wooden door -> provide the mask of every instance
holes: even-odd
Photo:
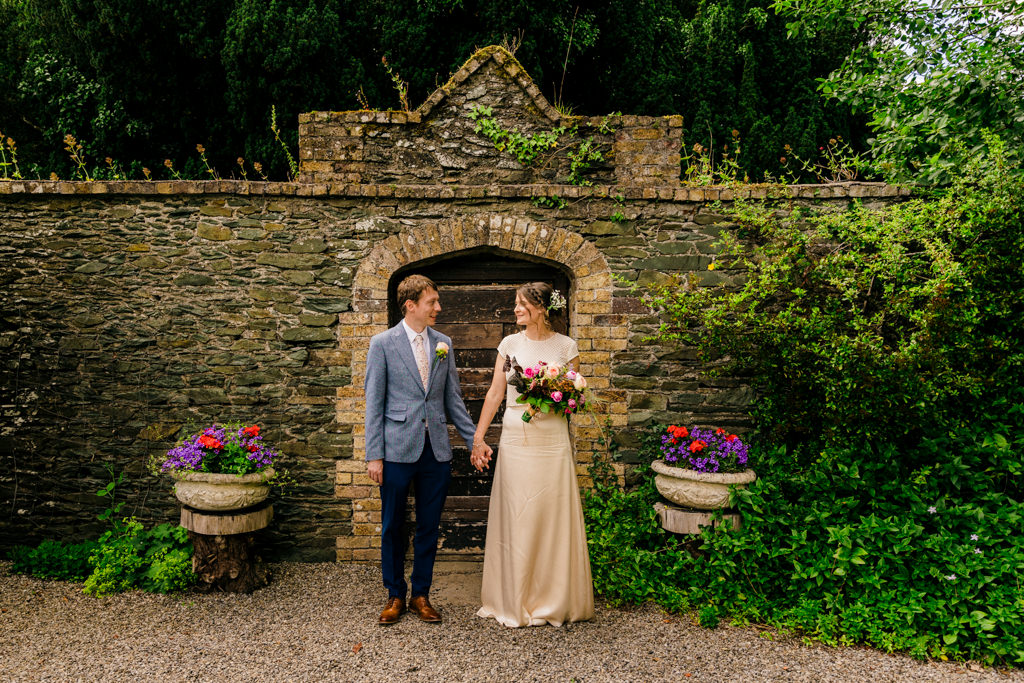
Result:
[[[465,253],[445,260],[400,271],[392,278],[388,300],[393,302],[398,282],[412,273],[424,274],[438,285],[442,309],[435,328],[452,338],[463,397],[474,423],[479,419],[484,397],[491,381],[499,343],[503,337],[518,330],[513,311],[516,287],[527,282],[542,281],[550,283],[567,296],[570,283],[568,276],[553,266],[519,259],[514,256],[479,251]],[[470,558],[482,556],[484,544],[489,496],[496,459],[492,460],[490,469],[478,474],[470,464],[468,451],[462,438],[450,424],[449,429],[453,450],[452,481],[441,525],[440,554],[451,557]],[[495,418],[487,432],[486,441],[497,452],[503,408]],[[391,310],[392,324],[396,324],[400,316],[392,303]],[[566,334],[568,320],[563,319],[556,330]]]

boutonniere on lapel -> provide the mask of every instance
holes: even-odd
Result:
[[[449,346],[443,342],[439,342],[435,348],[435,366],[437,362],[443,361],[447,358],[449,351]]]

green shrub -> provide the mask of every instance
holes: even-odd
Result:
[[[186,530],[179,526],[161,524],[148,531],[132,516],[123,520],[101,536],[98,547],[89,559],[95,570],[86,580],[84,591],[98,597],[138,588],[151,592],[165,593],[186,588],[194,582],[191,564],[191,547]]]
[[[923,442],[916,453],[900,453],[891,445],[866,445],[857,449],[820,451],[812,467],[800,465],[807,460],[780,446],[758,453],[759,480],[733,498],[743,521],[740,531],[707,530],[687,543],[659,528],[651,505],[658,499],[648,472],[641,487],[627,493],[603,486],[587,496],[584,505],[595,587],[611,603],[654,601],[670,610],[696,609],[699,624],[712,628],[720,616],[769,623],[830,644],[865,643],[889,652],[1010,664],[1024,663],[1024,591],[1017,577],[1024,571],[1024,550],[1017,534],[1024,519],[1024,506],[1019,495],[1022,473],[1020,453],[1024,450],[1024,404],[997,406],[1002,414],[987,421],[999,432],[972,430]],[[930,459],[933,465],[909,471],[904,462]]]
[[[940,195],[875,209],[862,206],[813,215],[786,205],[733,205],[738,234],[724,236],[716,266],[736,284],[731,288],[693,286],[659,290],[651,299],[663,312],[660,342],[693,344],[706,360],[728,359],[725,371],[745,375],[758,391],[753,413],[758,431],[750,447],[759,479],[732,499],[743,520],[739,531],[711,530],[685,542],[659,530],[651,505],[657,498],[649,481],[628,494],[601,487],[587,497],[585,508],[596,589],[613,602],[655,600],[669,609],[697,609],[697,622],[709,626],[722,617],[773,624],[830,644],[864,643],[887,651],[1015,665],[1024,664],[1024,550],[1018,538],[1024,515],[1024,340],[1020,330],[1024,312],[1024,184],[1007,169],[998,139],[988,138],[992,155]],[[640,440],[640,462],[655,456],[647,433]]]
[[[966,169],[959,182],[938,197],[908,201],[877,209],[854,204],[849,210],[813,214],[786,204],[737,202],[730,210],[740,228],[723,234],[715,269],[737,284],[732,288],[693,286],[654,290],[650,300],[661,311],[663,324],[655,336],[661,343],[694,345],[705,360],[729,359],[722,372],[748,377],[759,394],[753,413],[762,434],[775,443],[840,446],[879,439],[899,445],[905,457],[921,440],[950,430],[967,428],[994,401],[1004,398],[1008,387],[1024,385],[1024,338],[1019,329],[1024,313],[1024,260],[1024,184],[1009,172],[998,140],[990,137],[992,156],[982,168]]]
[[[75,544],[49,540],[44,540],[35,548],[27,546],[16,546],[9,551],[9,556],[12,561],[12,573],[29,574],[38,578],[80,582],[84,581],[92,571],[88,558],[98,545],[94,540]]]

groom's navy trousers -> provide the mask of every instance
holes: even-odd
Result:
[[[411,485],[414,489],[416,528],[414,540],[414,561],[411,579],[413,597],[429,595],[437,547],[440,519],[451,477],[451,462],[437,462],[428,437],[424,442],[424,448],[418,462],[406,463],[385,461],[383,465],[383,483],[380,489],[382,505],[382,567],[383,581],[390,597],[407,598],[407,586],[404,573],[404,560],[407,547],[407,536],[404,530],[407,499]]]

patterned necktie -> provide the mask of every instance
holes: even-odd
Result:
[[[414,341],[413,348],[422,382],[425,390],[427,390],[429,370],[429,366],[422,333],[415,336]]]

